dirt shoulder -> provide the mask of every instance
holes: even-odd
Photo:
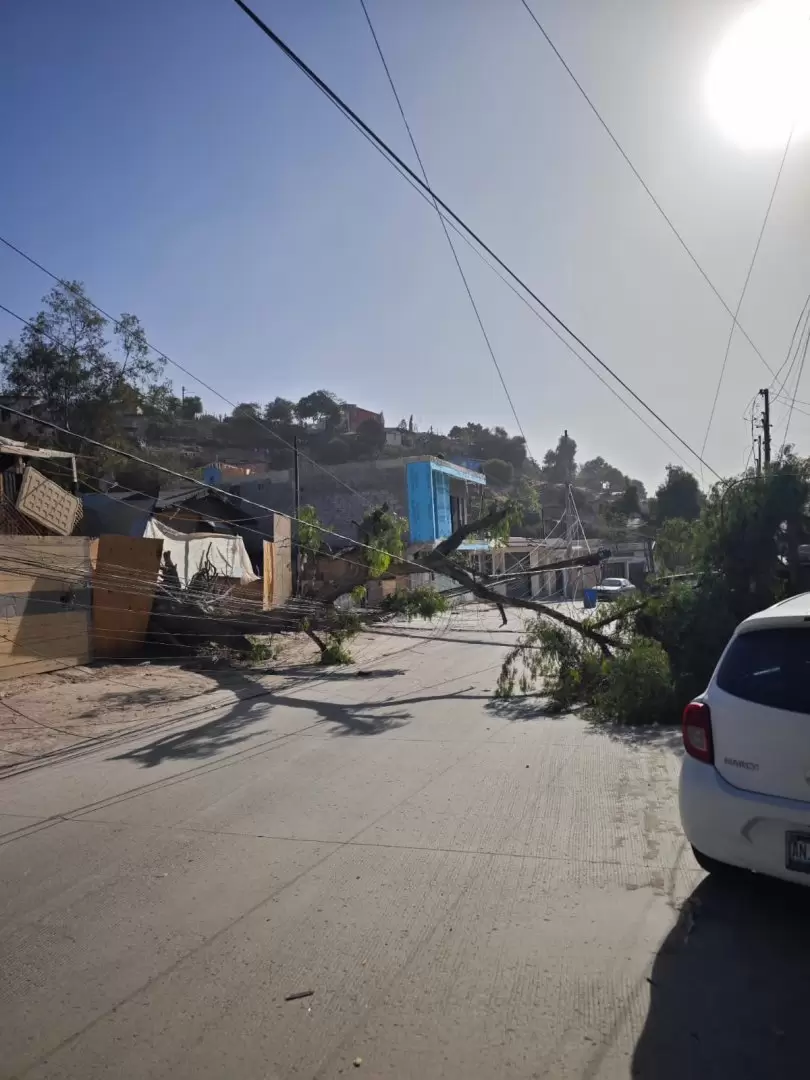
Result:
[[[300,682],[302,674],[321,678],[329,671],[319,666],[319,651],[306,635],[290,635],[281,639],[274,660],[252,666],[236,667],[204,660],[192,664],[163,659],[75,667],[0,683],[0,776],[37,759],[92,745],[92,741],[195,718],[200,712],[228,706],[235,699],[261,695],[284,685],[285,676]],[[396,624],[389,624],[384,634],[363,633],[353,640],[351,648],[356,670],[420,643],[403,634],[400,639]],[[442,631],[435,625],[426,629],[428,634]]]

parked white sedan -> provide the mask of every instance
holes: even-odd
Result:
[[[636,588],[627,578],[611,577],[603,580],[595,589],[597,600],[604,601],[611,601],[636,592]]]
[[[747,618],[736,630],[722,656],[705,693],[686,707],[683,717],[684,758],[680,783],[680,811],[683,828],[700,865],[713,872],[731,865],[810,886],[810,592],[787,600]]]

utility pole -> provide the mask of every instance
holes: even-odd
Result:
[[[185,394],[186,388],[183,386],[181,386],[181,402],[184,403],[185,398]]]
[[[762,437],[760,434],[757,438],[756,470],[757,477],[762,476]]]
[[[768,388],[763,388],[758,392],[763,399],[763,417],[762,421],[764,458],[764,464],[766,471],[770,465],[771,457],[771,435],[770,412],[770,396]]]
[[[293,537],[292,554],[292,576],[293,596],[298,596],[300,587],[300,557],[299,534],[300,497],[299,458],[297,434],[293,439],[293,451],[294,455],[293,466],[293,482],[294,520],[292,524]]]

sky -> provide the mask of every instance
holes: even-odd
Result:
[[[469,421],[518,429],[434,212],[230,0],[31,0],[0,6],[2,163],[0,170],[0,232],[63,277],[81,280],[101,307],[138,314],[151,341],[234,402],[298,397],[323,386],[396,422],[412,413],[419,428],[443,431]],[[702,444],[731,321],[594,117],[518,0],[367,0],[370,12],[434,188],[536,292],[697,451]],[[749,147],[732,142],[706,107],[706,77],[715,49],[748,6],[735,0],[531,0],[534,10],[718,290],[733,309],[740,295],[785,146]],[[671,450],[642,425],[463,243],[458,250],[533,455],[539,459],[566,428],[577,441],[579,461],[598,455],[654,487],[670,462],[701,468],[665,431]],[[256,11],[410,164],[414,158],[358,0],[255,0]],[[801,131],[791,145],[739,319],[773,368],[781,365],[810,286],[809,204],[806,195],[810,145]],[[741,335],[735,336],[704,458],[722,476],[741,471],[751,444],[744,411],[771,376]],[[29,318],[52,283],[5,248],[0,253],[0,302]],[[794,413],[789,440],[810,454],[810,416]],[[0,341],[16,335],[20,327],[0,311]],[[192,379],[168,368],[177,388],[200,392]],[[212,392],[201,391],[209,412],[230,411]],[[776,406],[774,443],[781,443],[786,409]],[[810,373],[798,396],[810,402]]]

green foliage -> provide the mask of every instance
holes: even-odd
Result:
[[[550,707],[559,711],[571,708],[574,704],[591,702],[603,684],[606,668],[606,662],[597,647],[572,629],[539,617],[528,625],[521,641],[508,655],[502,666],[496,689],[496,697],[511,698],[517,691],[526,695],[540,680],[542,692],[548,699]]]
[[[697,553],[698,531],[697,523],[684,520],[680,518],[670,518],[658,530],[655,543],[655,560],[658,568],[671,573],[685,572],[694,565]]]
[[[265,405],[263,412],[263,417],[265,421],[272,426],[291,427],[295,421],[295,407],[292,401],[277,396],[273,401]]]
[[[681,708],[692,698],[704,690],[719,657],[738,621],[732,610],[733,606],[726,581],[715,575],[706,575],[697,586],[675,584],[659,595],[648,598],[644,607],[632,616],[634,633],[640,638],[657,642],[669,658],[676,707]]]
[[[261,406],[256,402],[239,403],[235,406],[231,414],[234,419],[241,419],[256,420],[261,419]]]
[[[258,664],[277,658],[278,651],[273,638],[269,636],[250,636],[248,639],[250,646],[250,650],[248,658],[251,663]]]
[[[677,518],[688,521],[693,521],[700,517],[703,501],[697,479],[689,472],[681,466],[667,465],[667,479],[657,488],[652,506],[655,523],[659,525],[672,518]]]
[[[527,693],[539,682],[551,709],[561,711],[580,705],[587,706],[593,719],[619,724],[638,725],[669,722],[676,716],[673,682],[667,654],[659,643],[641,638],[634,639],[628,648],[619,650],[613,656],[605,657],[599,648],[570,628],[546,621],[541,616],[530,625],[523,640],[508,656],[502,667],[496,690],[496,696],[509,699],[517,692]]]
[[[506,544],[513,533],[513,529],[517,528],[523,521],[524,508],[516,499],[508,499],[503,506],[506,510],[504,518],[496,525],[489,528],[486,532],[486,537],[492,540],[495,546],[501,546]],[[495,507],[491,506],[487,512],[491,512]]]
[[[605,664],[605,676],[591,701],[595,719],[619,725],[640,726],[652,724],[677,722],[680,714],[675,694],[668,655],[658,642],[636,637],[627,650],[621,650]]]
[[[297,526],[299,547],[304,551],[313,552],[319,551],[322,545],[324,533],[323,527],[319,520],[316,510],[312,505],[307,504],[299,508],[299,520]]]
[[[180,403],[180,415],[187,420],[195,420],[203,411],[202,399],[198,396],[185,396]]]
[[[351,590],[350,597],[355,603],[360,604],[367,598],[367,588],[363,585],[357,585]]]
[[[331,429],[337,426],[340,420],[341,412],[341,405],[335,395],[329,391],[321,389],[313,392],[301,398],[295,407],[299,420],[326,424],[327,428]]]
[[[597,457],[586,462],[580,467],[576,477],[578,485],[597,493],[604,491],[617,491],[625,488],[629,479],[617,468],[611,465],[603,457]]]
[[[527,456],[525,440],[520,436],[509,436],[503,427],[488,428],[476,423],[468,423],[463,426],[455,426],[450,429],[448,437],[465,456],[485,460],[496,458],[507,462],[512,465],[515,471],[520,471],[524,466]]]
[[[362,550],[362,556],[368,567],[372,577],[379,577],[389,569],[393,557],[399,557],[405,552],[405,536],[407,528],[407,520],[391,511],[386,503],[366,514],[360,525],[361,541],[368,546]]]
[[[0,361],[5,392],[16,397],[33,399],[51,418],[72,430],[92,432],[93,436],[120,441],[120,418],[123,413],[133,412],[156,384],[165,363],[151,354],[141,325],[135,315],[123,314],[112,324],[92,306],[80,282],[69,282],[52,289],[43,299],[44,307],[23,329],[19,338],[0,349]]]
[[[372,455],[378,454],[386,444],[386,435],[384,427],[376,418],[368,417],[357,426],[356,438],[365,453]]]
[[[320,664],[326,666],[347,665],[352,663],[353,659],[352,655],[346,647],[344,639],[339,637],[332,637],[326,644],[320,656]]]
[[[808,522],[807,514],[810,491],[810,463],[789,454],[773,464],[765,475],[759,479],[751,473],[728,484],[715,486],[710,496],[697,538],[698,561],[704,573],[718,573],[727,583],[732,611],[740,619],[800,589],[798,566],[798,544],[807,542]]]
[[[347,642],[357,634],[361,627],[361,623],[357,615],[350,611],[343,611],[334,613],[334,619],[321,654],[320,663],[325,666],[351,664],[353,659],[347,647]]]
[[[543,473],[546,480],[552,483],[561,484],[573,483],[577,473],[576,458],[577,445],[574,439],[569,436],[567,430],[560,437],[556,448],[547,451],[543,460]]]
[[[431,619],[437,615],[446,612],[449,608],[448,599],[432,586],[420,586],[408,591],[398,591],[384,598],[379,607],[387,613],[403,616],[409,620],[418,617]]]
[[[494,458],[485,462],[484,467],[484,471],[488,482],[494,484],[505,487],[510,485],[513,481],[514,475],[514,468],[511,463],[498,458]]]
[[[636,485],[628,482],[622,494],[617,501],[615,505],[617,510],[625,519],[634,516],[640,515],[641,511],[639,500],[639,493]]]

